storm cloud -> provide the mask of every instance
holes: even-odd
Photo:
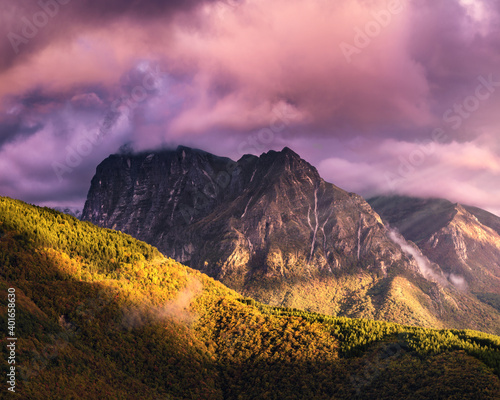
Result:
[[[3,11],[0,51],[0,168],[10,173],[0,177],[0,193],[38,203],[58,205],[82,203],[97,163],[129,142],[138,150],[186,144],[236,159],[246,152],[257,154],[288,145],[317,167],[325,178],[339,186],[366,195],[391,192],[448,198],[499,212],[500,145],[498,139],[500,95],[500,6],[494,0],[352,0],[330,1],[325,0],[123,1],[20,1],[14,3],[0,0]]]

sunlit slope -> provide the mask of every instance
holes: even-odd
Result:
[[[161,255],[156,249],[123,234],[80,222],[72,217],[5,198],[0,198],[0,257],[1,325],[6,326],[6,289],[16,288],[17,386],[12,398],[29,399],[348,399],[432,398],[453,399],[497,399],[500,392],[500,338],[472,331],[437,331],[381,322],[330,317],[288,309],[267,307],[241,296],[208,277]],[[2,337],[2,368],[6,367],[6,346]]]
[[[461,304],[456,301],[457,309],[475,309],[470,314],[479,322],[484,316],[494,318],[494,323],[489,330],[496,334],[500,328],[499,312],[500,308],[500,218],[479,208],[453,203],[443,199],[426,199],[401,196],[382,196],[370,199],[369,202],[385,221],[398,229],[405,238],[415,243],[426,257],[433,263],[437,272],[446,277],[452,277],[459,285],[462,293],[469,293],[470,300],[477,300]],[[489,313],[486,308],[482,318],[475,318],[478,314],[477,310],[482,307],[480,303],[490,308]]]

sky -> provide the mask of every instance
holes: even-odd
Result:
[[[379,194],[397,194],[440,197],[486,209],[500,216],[500,3],[496,0],[180,0],[169,1],[135,0],[0,0],[0,194],[40,205],[82,207],[97,165],[110,154],[130,149],[137,151],[191,146],[237,160],[245,153],[258,154],[288,146],[317,168],[324,179],[344,189],[367,197]]]

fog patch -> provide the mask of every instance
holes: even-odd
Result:
[[[144,306],[138,307],[134,307],[124,311],[121,323],[122,327],[129,329],[139,328],[149,322],[161,322],[169,319],[179,323],[187,324],[191,324],[197,319],[197,315],[190,310],[190,305],[197,295],[202,291],[203,285],[198,279],[192,279],[185,288],[179,292],[175,299],[167,302],[163,306],[150,307]]]
[[[412,257],[416,262],[421,273],[425,278],[429,280],[436,281],[446,286],[446,279],[442,276],[438,274],[432,269],[430,261],[418,250],[409,244],[404,238],[395,228],[389,228],[389,236],[392,241],[401,247],[402,251],[406,254]]]
[[[465,280],[462,276],[451,273],[449,274],[435,272],[429,259],[422,254],[420,250],[410,245],[398,231],[394,228],[388,227],[389,236],[392,241],[401,247],[402,251],[406,254],[414,258],[422,275],[427,279],[439,283],[444,286],[446,286],[450,283],[458,289],[463,290],[467,290],[467,284]]]
[[[451,273],[448,276],[448,280],[456,287],[461,290],[465,290],[469,287],[468,286],[466,281],[462,276]]]

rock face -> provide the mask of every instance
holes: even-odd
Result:
[[[280,152],[271,151],[258,157],[246,155],[236,162],[194,149],[180,147],[176,150],[132,155],[112,155],[100,164],[92,181],[82,218],[103,227],[120,230],[156,246],[165,254],[204,272],[240,292],[270,304],[288,306],[341,315],[392,320],[403,323],[433,326],[467,327],[495,331],[490,325],[500,322],[498,314],[484,322],[467,322],[465,304],[473,304],[480,319],[496,310],[459,291],[454,285],[423,277],[414,254],[403,251],[400,243],[395,242],[379,216],[364,199],[324,181],[313,167],[287,147]]]
[[[241,173],[241,166],[236,172],[237,164],[229,159],[215,156],[205,152],[180,146],[176,151],[167,151],[134,155],[112,155],[100,164],[92,181],[89,193],[82,215],[82,220],[90,221],[100,226],[120,230],[154,245],[167,254],[185,261],[190,248],[179,235],[193,223],[205,217],[223,202],[234,198],[248,177]],[[250,157],[240,164],[253,161]]]
[[[380,218],[360,196],[347,192],[321,179],[316,169],[287,147],[281,152],[272,151],[259,157],[245,156],[237,162],[215,156],[202,151],[180,147],[175,151],[135,155],[112,155],[100,164],[91,185],[82,218],[104,227],[121,230],[156,246],[164,253],[184,263],[208,273],[217,279],[244,282],[257,276],[269,278],[292,278],[331,274],[336,270],[345,270],[351,267],[386,274],[386,269],[405,257],[389,238]]]

